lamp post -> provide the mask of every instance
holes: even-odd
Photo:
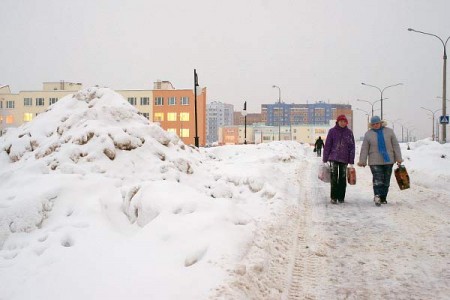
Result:
[[[3,125],[5,121],[5,117],[3,111],[4,113],[4,105],[6,105],[6,103],[4,103],[5,98],[1,97],[3,98],[0,98],[0,136],[4,135],[3,134],[4,125]]]
[[[381,89],[378,87],[373,85],[367,84],[363,82],[364,83],[360,83],[363,85],[375,88],[379,90],[380,92],[380,100],[379,100],[381,103],[381,114],[380,116],[382,120],[383,118],[383,92],[388,88],[400,85],[403,85],[403,83],[400,83],[384,87],[385,88]]]
[[[374,110],[375,112],[374,106],[376,102],[380,102],[380,100],[376,100],[371,102],[371,101],[359,99],[357,99],[357,101],[369,103],[371,106],[371,116],[374,116]],[[384,98],[384,100],[390,99],[388,98]]]
[[[355,109],[363,112],[367,115],[367,124],[369,124],[369,113],[367,111],[357,108]],[[373,109],[372,111],[372,116],[373,114]]]
[[[198,149],[199,145],[198,129],[197,116],[197,87],[199,86],[198,81],[198,77],[196,71],[196,69],[194,69],[194,100],[195,118],[195,138],[194,136],[195,145]]]
[[[438,36],[437,35],[408,28],[408,31],[414,32],[426,35],[432,36],[437,38],[441,41],[443,48],[443,79],[442,100],[442,114],[445,119],[446,116],[446,66],[447,62],[446,45],[449,39],[450,39],[450,35],[445,42]],[[442,129],[442,143],[446,143],[446,127],[447,123],[441,121]]]
[[[281,140],[281,118],[280,114],[281,106],[281,90],[279,86],[273,85],[273,88],[278,88],[279,95],[278,100],[278,121],[279,141]]]
[[[434,127],[435,119],[435,114],[442,109],[438,109],[434,111],[433,111],[424,107],[422,107],[420,108],[430,112],[432,115],[432,140],[435,141],[435,131]]]
[[[244,117],[244,144],[247,144],[246,137],[246,127],[247,123],[246,125],[247,109],[247,104],[245,100],[244,104],[244,108],[242,113]]]

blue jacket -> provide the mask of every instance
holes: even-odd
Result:
[[[350,164],[354,164],[355,152],[355,142],[354,138],[353,133],[347,126],[343,128],[337,124],[329,130],[326,140],[323,155],[323,162],[333,161]]]

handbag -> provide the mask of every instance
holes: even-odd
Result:
[[[314,147],[313,152],[316,152],[316,150],[317,152],[316,147]]]
[[[402,190],[410,188],[410,179],[407,171],[405,166],[400,164],[401,165],[397,165],[397,167],[394,172],[395,173],[395,177],[401,191]]]
[[[347,168],[347,180],[348,184],[353,185],[357,184],[356,183],[356,170],[352,165]]]
[[[326,163],[323,163],[319,168],[318,178],[322,181],[326,183],[329,183],[331,179],[330,170],[330,165]]]

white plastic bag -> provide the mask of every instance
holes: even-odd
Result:
[[[330,181],[330,165],[327,163],[323,163],[319,168],[318,178],[322,181],[326,183],[329,183]]]

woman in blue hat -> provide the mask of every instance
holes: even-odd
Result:
[[[382,121],[379,116],[373,116],[369,124],[370,128],[366,133],[362,144],[358,166],[364,167],[368,164],[370,167],[373,177],[374,202],[378,207],[382,204],[387,204],[387,196],[389,189],[393,166],[395,162],[399,164],[403,161],[399,144],[394,132],[391,128],[386,127],[386,122]]]

